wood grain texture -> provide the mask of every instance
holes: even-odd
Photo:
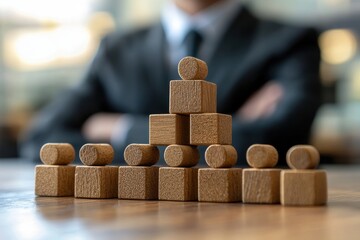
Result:
[[[243,203],[273,204],[280,203],[280,177],[281,169],[243,169],[242,182],[242,199]]]
[[[185,58],[181,59],[178,65],[178,72],[180,76],[183,80],[205,80],[208,74],[208,68],[206,62],[194,57],[183,57]]]
[[[286,157],[287,163],[290,168],[295,169],[314,169],[318,166],[320,159],[320,155],[317,149],[314,147],[310,145],[295,145],[288,150]]]
[[[327,175],[325,171],[321,170],[283,170],[281,173],[281,204],[286,206],[290,205],[297,206],[308,206],[323,205],[327,203]]]
[[[181,80],[170,80],[169,112],[172,113],[182,114],[203,113],[215,113],[217,104],[217,88],[216,84],[207,81],[199,80],[189,80],[185,81]]]
[[[73,162],[75,158],[75,150],[73,146],[71,144],[67,143],[48,143],[44,145],[43,145],[40,151],[40,158],[43,163],[47,165],[65,165],[69,164]]]
[[[198,183],[198,195],[199,201],[204,202],[240,202],[242,197],[242,169],[238,168],[224,169],[217,169],[203,168],[199,170]]]
[[[237,160],[238,156],[236,149],[231,145],[225,145],[213,144],[215,145],[210,145],[207,149],[205,153],[205,160],[209,167],[214,168],[230,168],[236,165]]]
[[[150,200],[154,200],[158,199],[158,190],[159,168],[152,166],[121,166],[119,169],[119,177],[118,194],[118,198],[123,199],[133,199]]]
[[[277,164],[278,160],[278,153],[276,149],[273,146],[265,144],[254,144],[249,147],[246,154],[247,163],[252,167],[255,168],[271,168],[273,167]]]
[[[152,145],[169,145],[173,144],[188,145],[189,143],[189,116],[174,114],[153,114],[149,116],[149,143]]]
[[[44,165],[37,165],[35,168],[35,195],[40,196],[50,196],[57,197],[70,196],[74,196],[74,186],[75,170],[75,166],[66,166]]]
[[[118,173],[119,167],[115,166],[77,166],[75,172],[75,194],[74,194],[76,198],[117,198],[118,194]]]
[[[177,168],[169,167],[160,167],[159,172],[159,200],[182,201],[196,201],[197,199],[198,183],[197,179],[198,175],[198,168],[185,168],[175,167]]]
[[[156,164],[158,161],[160,156],[159,149],[155,146],[147,144],[131,144],[126,147],[126,148],[124,152],[124,158],[127,164],[131,166],[150,166]]]
[[[164,154],[164,158],[167,165],[171,167],[192,167],[198,164],[200,157],[199,151],[198,151],[197,147],[193,146],[185,145],[169,145],[165,150]]]
[[[216,113],[206,113],[202,114],[190,114],[190,145],[210,145],[215,144],[228,145],[232,145],[232,119],[231,115],[222,114]]]
[[[112,163],[114,156],[114,151],[112,146],[108,144],[86,144],[81,147],[79,155],[80,159],[84,165],[91,166],[104,166]]]

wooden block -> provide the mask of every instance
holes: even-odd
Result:
[[[288,166],[293,169],[314,169],[318,166],[320,159],[320,155],[317,149],[314,147],[310,145],[295,145],[288,150],[287,155],[286,157]]]
[[[67,143],[48,143],[44,145],[43,145],[40,151],[40,158],[43,163],[47,165],[66,165],[72,163],[75,158],[75,150],[73,146],[71,144]]]
[[[210,167],[215,168],[228,168],[232,167],[236,164],[238,155],[236,149],[231,145],[220,145],[216,144],[208,147],[205,153],[205,158],[206,162]]]
[[[173,144],[188,145],[189,143],[189,116],[174,114],[153,114],[149,116],[149,143],[152,145],[169,145]]]
[[[271,168],[275,166],[277,164],[278,160],[278,153],[276,149],[273,146],[265,144],[255,144],[251,146],[250,146],[247,151],[246,156],[247,161],[250,166],[256,168]]]
[[[271,204],[280,203],[280,177],[281,169],[243,169],[242,188],[242,199],[243,203],[262,203]]]
[[[198,192],[197,184],[197,180],[198,168],[182,168],[176,167],[178,168],[168,167],[161,167],[159,170],[159,200],[185,201],[197,201],[197,190]]]
[[[209,145],[213,144],[230,145],[232,144],[232,119],[231,115],[228,115],[216,113],[210,113],[206,114],[190,114],[190,145]]]
[[[160,156],[159,149],[155,146],[147,144],[131,144],[126,147],[126,148],[124,152],[124,158],[127,164],[131,166],[150,166],[156,164],[158,161]]]
[[[169,112],[172,113],[182,114],[201,113],[215,113],[216,111],[217,98],[216,91],[217,93],[217,88],[216,84],[207,81],[199,80],[171,80],[170,83],[170,91]]]
[[[119,167],[115,166],[77,166],[75,172],[75,197],[80,198],[117,198],[118,194],[118,171]]]
[[[158,199],[158,183],[159,167],[150,166],[152,167],[146,166],[143,167],[139,166],[121,166],[119,169],[119,177],[118,194],[118,198],[125,199],[135,199],[154,200]]]
[[[280,189],[281,197],[281,205],[307,206],[318,205],[322,205],[326,204],[327,200],[327,179],[326,172],[322,170],[283,170],[281,173],[281,185]]]
[[[91,166],[104,166],[109,164],[113,161],[114,155],[114,151],[111,145],[107,144],[84,144],[80,150],[80,159],[84,165]]]
[[[203,61],[199,59],[192,57],[186,57],[182,59],[181,59],[178,65],[178,72],[180,76],[183,80],[205,80],[208,74],[208,68],[206,62]]]
[[[199,188],[198,194],[199,201],[206,202],[240,202],[242,197],[242,169],[238,168],[224,169],[214,169],[204,168],[199,170],[198,184]]]
[[[74,196],[74,186],[75,170],[75,166],[65,166],[43,165],[37,165],[35,168],[35,195],[40,196],[51,196],[55,197],[68,196]]]
[[[200,155],[198,150],[195,146],[183,145],[170,145],[165,149],[164,158],[168,166],[173,167],[192,167],[198,164],[200,157]]]

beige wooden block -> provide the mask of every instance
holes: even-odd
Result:
[[[208,74],[208,68],[206,62],[196,58],[188,56],[181,59],[178,65],[178,72],[180,76],[183,80],[205,80]]]
[[[321,170],[283,170],[281,173],[280,187],[281,205],[307,206],[322,205],[326,204],[327,200],[327,176],[325,171]]]
[[[230,145],[232,144],[232,119],[231,115],[228,115],[216,113],[208,113],[204,114],[190,114],[190,145],[209,145],[213,144]]]
[[[314,169],[318,166],[320,159],[320,155],[317,149],[314,147],[310,145],[295,145],[288,150],[287,155],[286,157],[288,166],[293,169]]]
[[[280,203],[280,177],[281,169],[244,169],[242,179],[242,199],[243,203],[260,203],[271,204]]]
[[[236,164],[238,155],[236,149],[231,145],[220,145],[216,144],[208,147],[205,153],[205,158],[206,162],[210,167],[215,168],[228,168],[232,167]]]
[[[277,164],[278,160],[278,153],[276,149],[273,146],[265,144],[254,144],[249,147],[246,154],[246,158],[248,163],[251,167],[258,168],[271,168],[275,166]]]
[[[74,186],[75,170],[75,166],[65,166],[43,165],[37,165],[35,168],[35,195],[40,196],[51,196],[55,197],[68,196],[74,196]]]
[[[159,168],[152,166],[121,166],[119,169],[119,177],[118,194],[118,198],[125,199],[135,199],[154,200],[158,199],[158,182]]]
[[[75,197],[80,198],[117,198],[118,194],[118,171],[119,167],[115,166],[77,166],[75,172]]]
[[[114,155],[114,151],[111,145],[107,144],[86,144],[81,147],[79,155],[80,159],[84,165],[91,166],[104,166],[109,164],[113,161]]]
[[[198,192],[197,184],[197,180],[198,168],[183,168],[175,167],[177,168],[169,167],[161,167],[159,170],[159,200],[185,201],[197,201],[197,190]]]
[[[200,155],[198,150],[195,146],[183,145],[170,145],[165,149],[164,158],[168,166],[173,167],[192,167],[198,164],[200,157]]]
[[[127,164],[131,166],[150,166],[156,164],[158,161],[160,156],[159,149],[155,146],[147,144],[131,144],[126,147],[126,148],[124,152],[124,158]]]
[[[206,202],[240,202],[242,197],[242,169],[239,168],[221,169],[201,168],[203,169],[199,169],[198,184],[199,187],[198,194],[199,201]]]
[[[173,144],[188,145],[189,143],[189,116],[174,114],[153,114],[149,116],[149,143],[152,145],[169,145]]]
[[[183,114],[200,113],[216,113],[217,99],[216,91],[217,93],[217,88],[216,84],[207,81],[199,80],[171,80],[170,83],[170,88],[169,111],[171,113]]]
[[[75,158],[75,150],[73,146],[71,144],[67,143],[48,143],[44,145],[43,145],[40,151],[40,158],[43,163],[47,165],[66,165],[72,163]]]

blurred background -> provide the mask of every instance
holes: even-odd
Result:
[[[17,157],[17,143],[33,116],[55,96],[65,88],[78,82],[92,58],[102,37],[112,31],[124,31],[158,20],[161,7],[167,0],[0,0],[0,158],[10,158]],[[348,163],[360,163],[360,4],[360,0],[248,0],[246,4],[260,17],[295,24],[315,26],[321,33],[319,43],[322,51],[321,76],[323,87],[323,104],[318,113],[312,129],[312,144],[316,145],[326,161]]]

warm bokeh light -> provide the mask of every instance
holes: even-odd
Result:
[[[326,31],[320,35],[319,42],[321,48],[322,54],[322,58],[326,63],[333,64],[340,64],[344,63],[352,58],[356,54],[357,48],[357,42],[353,32],[349,30],[345,29],[336,29],[332,30]]]
[[[15,15],[24,18],[26,18],[37,21],[45,22],[49,21],[54,22],[69,22],[78,21],[83,19],[90,13],[91,9],[91,4],[88,2],[95,2],[95,0],[75,0],[77,1],[69,0],[56,1],[40,0],[7,0],[3,1],[0,1],[0,9],[5,12],[9,14]]]
[[[8,34],[4,40],[5,50],[5,61],[9,67],[20,69],[36,69],[44,67],[51,67],[52,65],[73,64],[82,60],[87,59],[91,55],[95,45],[92,40],[90,32],[84,26],[60,26],[50,29],[28,30],[16,30]]]

